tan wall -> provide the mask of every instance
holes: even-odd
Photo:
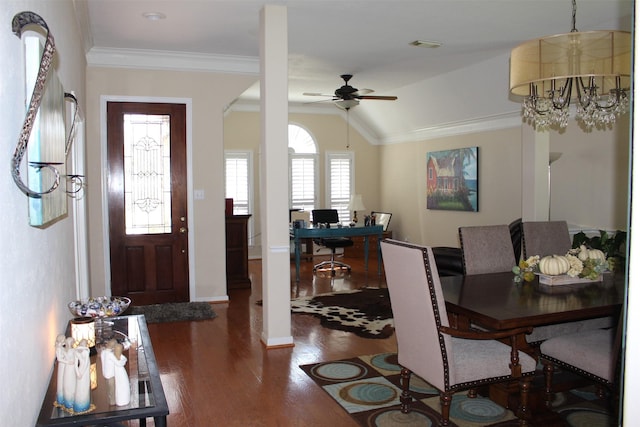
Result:
[[[579,228],[612,230],[625,229],[630,206],[628,181],[629,177],[630,139],[629,114],[620,117],[613,130],[594,130],[586,133],[574,123],[562,134],[552,134],[550,140],[550,152],[562,152],[562,157],[551,165],[551,219],[565,219]]]
[[[430,245],[458,246],[457,227],[464,225],[508,223],[522,215],[522,164],[529,160],[522,158],[522,129],[516,128],[437,138],[432,140],[379,146],[370,144],[352,127],[349,132],[350,148],[355,154],[356,192],[362,194],[367,209],[393,212],[391,227],[395,238]],[[223,216],[222,149],[251,149],[254,154],[254,228],[255,244],[260,245],[260,199],[259,166],[260,116],[258,112],[230,111],[222,118],[222,111],[254,78],[200,73],[155,72],[90,68],[87,74],[88,105],[87,109],[88,141],[99,141],[99,95],[118,95],[192,98],[193,102],[193,189],[205,189],[206,199],[194,202],[195,226],[197,230],[196,253],[196,299],[225,294],[218,282],[223,275],[224,245],[216,239]],[[595,229],[626,228],[628,161],[628,121],[622,120],[613,130],[585,133],[572,123],[566,131],[549,135],[551,151],[562,151],[564,156],[554,165],[552,176],[551,219],[564,219],[580,228]],[[428,151],[479,146],[479,213],[426,210],[426,155]],[[88,145],[89,195],[92,290],[104,292],[101,185],[99,143]],[[307,129],[319,144],[320,204],[325,202],[325,152],[346,150],[347,130],[344,113],[338,110],[336,114],[290,114],[290,121]]]
[[[381,151],[383,184],[382,185],[382,196],[384,208],[393,213],[391,227],[397,239],[434,246],[458,246],[457,227],[465,225],[475,225],[508,223],[520,216],[521,209],[520,132],[519,128],[433,139],[425,142],[396,144],[383,146]],[[426,170],[427,152],[461,148],[478,146],[479,212],[464,212],[433,210],[426,210]]]
[[[347,125],[343,115],[340,110],[336,109],[336,114],[305,114],[293,113],[289,115],[289,121],[304,128],[312,135],[319,147],[318,165],[319,171],[319,207],[325,207],[326,189],[325,159],[327,151],[348,151],[346,147],[347,139]],[[259,210],[260,200],[259,169],[260,117],[259,113],[235,111],[226,115],[224,123],[224,131],[225,149],[252,150],[254,161],[254,210],[253,214],[254,224],[255,245],[260,245],[260,214]],[[352,127],[349,134],[350,151],[355,152],[355,193],[362,194],[364,205],[369,210],[381,210],[380,193],[379,146],[372,145],[367,141]]]
[[[97,295],[104,294],[110,282],[105,275],[105,242],[103,238],[103,214],[107,208],[103,205],[102,144],[100,126],[104,118],[100,116],[100,96],[120,97],[187,98],[192,102],[192,166],[193,176],[189,188],[205,190],[205,200],[194,200],[193,211],[189,213],[194,225],[188,236],[195,245],[195,253],[190,253],[190,260],[195,266],[195,294],[190,295],[192,300],[212,300],[226,295],[224,231],[223,140],[223,114],[225,107],[255,81],[258,77],[216,74],[212,73],[135,70],[90,67],[87,71],[87,139],[90,143],[87,148],[87,166],[89,187],[90,259],[92,292]]]
[[[393,212],[392,228],[395,238],[433,246],[459,246],[457,230],[458,226],[475,225],[506,224],[522,216],[522,187],[531,184],[524,182],[520,166],[531,159],[522,158],[521,128],[509,129],[441,138],[420,142],[381,146],[382,194],[383,209]],[[572,120],[564,132],[550,131],[550,152],[563,152],[562,157],[552,166],[551,201],[551,219],[565,219],[573,230],[607,230],[626,229],[626,220],[629,208],[628,196],[629,124],[627,114],[610,130],[585,132]],[[479,168],[479,213],[426,210],[426,152],[467,147],[478,146]]]

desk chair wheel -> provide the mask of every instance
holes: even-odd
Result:
[[[344,269],[350,274],[351,272],[351,268],[349,265],[332,259],[328,261],[324,261],[314,266],[313,273],[315,274],[317,270],[331,270],[331,276],[336,276],[336,271]]]

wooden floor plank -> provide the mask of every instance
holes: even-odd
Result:
[[[212,305],[218,316],[214,319],[205,321],[150,324],[149,329],[170,410],[168,425],[172,427],[217,426],[260,426],[271,427],[358,426],[348,414],[338,405],[300,369],[298,365],[378,353],[397,351],[395,336],[385,339],[365,339],[350,333],[331,330],[321,326],[317,318],[305,315],[292,315],[293,347],[267,350],[261,341],[262,323],[262,307],[256,303],[261,297],[261,260],[250,260],[251,289],[229,290],[230,302]],[[368,272],[364,272],[362,260],[345,259],[352,267],[352,274],[346,277],[314,277],[312,272],[313,262],[303,261],[301,267],[301,279],[299,283],[294,282],[295,270],[291,269],[291,297],[328,293],[332,291],[385,286],[384,277],[377,274],[377,261],[372,257]],[[146,425],[154,425],[149,419]]]

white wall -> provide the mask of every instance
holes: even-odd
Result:
[[[76,298],[73,235],[73,220],[71,216],[71,199],[69,199],[69,217],[45,229],[32,228],[28,224],[27,197],[18,190],[10,176],[9,166],[25,115],[25,106],[22,41],[11,32],[11,20],[16,13],[27,10],[35,12],[45,19],[55,39],[57,50],[56,68],[65,91],[74,91],[84,109],[85,60],[71,0],[45,1],[4,1],[0,10],[0,21],[4,29],[0,33],[0,68],[2,75],[0,79],[0,143],[4,173],[0,183],[0,222],[2,226],[0,233],[0,276],[3,282],[0,294],[0,336],[6,344],[5,351],[0,352],[0,376],[4,392],[0,404],[0,418],[5,425],[28,426],[35,424],[53,366],[55,336],[63,332],[71,316],[66,307],[67,302]]]

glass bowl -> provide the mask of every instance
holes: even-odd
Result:
[[[68,304],[68,308],[72,315],[76,317],[86,317],[99,318],[119,316],[129,307],[131,301],[128,297],[103,296],[99,297],[93,297],[82,300],[73,301]]]

